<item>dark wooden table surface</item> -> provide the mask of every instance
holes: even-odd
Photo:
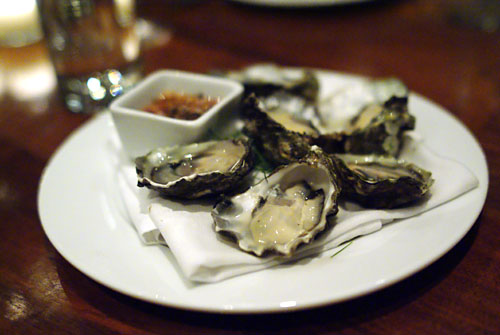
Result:
[[[242,5],[227,1],[195,1],[183,2],[138,0],[138,15],[168,31],[168,38],[149,41],[144,48],[144,64],[146,73],[162,67],[202,72],[215,68],[237,68],[257,62],[273,62],[285,65],[314,67],[371,76],[397,76],[411,88],[445,107],[474,133],[486,153],[490,174],[489,192],[483,211],[468,234],[446,255],[419,273],[389,288],[352,301],[308,311],[274,315],[216,315],[184,311],[148,304],[117,293],[91,280],[69,264],[53,247],[44,234],[38,217],[37,206],[38,183],[44,167],[55,150],[73,130],[88,120],[89,116],[68,113],[60,102],[43,42],[16,49],[0,49],[0,297],[0,334],[192,334],[445,334],[500,334],[500,130],[500,34],[490,26],[474,24],[480,1],[472,1],[467,11],[473,18],[460,17],[460,1],[426,0],[375,1],[363,4],[312,9],[275,9]]]

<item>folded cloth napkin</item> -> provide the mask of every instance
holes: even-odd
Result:
[[[414,216],[447,202],[478,186],[478,180],[468,169],[458,162],[438,156],[427,147],[416,133],[412,132],[407,135],[401,157],[430,171],[435,181],[431,189],[431,195],[428,200],[409,207],[387,210],[366,210],[354,204],[346,203],[341,206],[332,227],[310,244],[300,247],[291,259],[277,256],[261,258],[239,250],[236,246],[215,233],[210,212],[214,204],[201,201],[178,201],[160,198],[154,191],[136,187],[135,167],[123,160],[118,169],[118,185],[131,220],[143,242],[147,244],[168,244],[185,277],[192,281],[203,282],[215,282],[246,273],[255,271],[315,254],[334,248],[358,236],[365,235],[379,230],[384,224],[394,220]]]

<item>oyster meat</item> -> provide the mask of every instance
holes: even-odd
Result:
[[[135,161],[139,187],[144,186],[155,190],[166,196],[170,196],[188,199],[192,199],[228,191],[235,187],[240,180],[250,171],[252,164],[250,147],[248,138],[244,137],[236,140],[210,141],[181,146],[164,147],[156,149],[144,156],[138,157]]]
[[[291,255],[298,245],[310,242],[316,234],[324,230],[330,217],[338,213],[337,198],[340,191],[336,179],[330,158],[318,147],[312,147],[310,154],[303,159],[277,169],[269,176],[243,193],[229,198],[225,198],[214,206],[212,214],[217,232],[224,232],[235,237],[240,248],[246,251],[261,256],[267,251],[287,256]]]
[[[332,156],[334,162],[336,163],[342,189],[342,196],[349,200],[353,201],[369,208],[392,208],[411,203],[422,198],[428,193],[433,182],[431,177],[431,173],[411,163],[390,157],[377,156],[373,155],[336,155]]]

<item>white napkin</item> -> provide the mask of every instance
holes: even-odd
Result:
[[[299,248],[292,258],[272,257],[260,258],[239,250],[234,243],[228,242],[215,233],[210,212],[214,204],[197,201],[176,201],[160,198],[155,192],[136,187],[135,168],[129,163],[119,165],[118,184],[131,220],[144,243],[149,244],[167,244],[178,263],[185,277],[192,281],[203,282],[215,282],[238,275],[259,270],[285,262],[298,259],[334,248],[358,236],[369,234],[380,229],[382,225],[393,220],[414,216],[449,201],[478,186],[478,180],[468,169],[459,163],[439,156],[426,147],[415,133],[409,133],[401,156],[406,159],[432,172],[435,181],[431,189],[431,197],[426,201],[410,207],[388,210],[366,210],[354,204],[347,203],[342,205],[332,227],[310,244]]]

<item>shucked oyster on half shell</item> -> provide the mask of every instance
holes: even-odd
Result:
[[[377,104],[367,106],[353,119],[348,130],[349,134],[346,139],[344,147],[346,152],[353,153],[369,153],[396,156],[398,155],[401,147],[403,131],[415,129],[415,117],[408,113],[408,100],[406,97],[400,98],[396,97],[392,97],[381,105]]]
[[[312,125],[312,120],[317,119],[317,108],[315,104],[300,96],[283,91],[279,91],[264,97],[258,97],[259,105],[263,111],[267,113],[270,118],[281,124],[287,129],[297,132],[312,135],[318,134],[318,132]]]
[[[229,71],[221,73],[225,77],[239,81],[245,86],[245,97],[252,95],[258,98],[259,104],[262,111],[267,112],[272,119],[283,124],[294,131],[303,132],[310,134],[317,134],[316,130],[310,126],[313,119],[317,118],[318,113],[316,103],[318,98],[319,88],[319,82],[315,73],[310,70],[299,68],[286,68],[271,64],[257,64],[243,69],[240,71]]]
[[[289,123],[282,120],[274,119],[269,115],[273,113],[266,113],[262,108],[259,99],[254,95],[250,95],[243,103],[241,111],[242,118],[244,122],[244,130],[254,141],[257,146],[268,160],[277,165],[283,165],[295,160],[303,157],[309,153],[311,147],[308,134],[302,131]]]
[[[349,200],[353,201],[369,208],[393,208],[410,203],[422,198],[428,193],[433,182],[431,177],[431,173],[411,163],[390,157],[370,155],[352,155],[347,154],[331,156],[337,166],[337,170],[340,177],[340,181],[342,188],[342,196]]]
[[[346,130],[346,124],[363,110],[366,106],[373,105],[382,105],[387,101],[393,97],[402,98],[407,98],[409,94],[409,90],[403,82],[395,78],[384,78],[386,79],[361,80],[353,84],[344,87],[331,93],[326,97],[322,98],[318,103],[318,118],[312,120],[315,126],[321,134],[325,134],[334,132],[338,132]]]
[[[208,195],[221,193],[234,188],[237,184],[250,170],[252,166],[252,162],[249,141],[244,137],[236,140],[210,141],[181,146],[164,147],[156,149],[144,156],[138,157],[135,161],[139,187],[144,186],[157,191],[163,195],[188,199],[193,199]]]
[[[397,157],[401,148],[403,135],[404,131],[411,130],[415,128],[415,118],[408,111],[408,99],[405,97],[393,97],[382,104],[375,103],[367,106],[360,111],[355,117],[351,119],[348,125],[344,131],[337,133],[325,134],[312,138],[312,143],[321,146],[326,152],[331,153],[372,154],[393,156]]]
[[[319,82],[314,73],[314,72],[304,69],[293,69],[285,68],[272,64],[261,63],[249,66],[239,71],[216,71],[214,74],[238,81],[244,85],[245,89],[245,96],[253,93],[260,97],[269,95],[278,91],[282,91],[290,93],[294,95],[302,97],[310,101],[315,101],[318,95],[319,89]]]
[[[300,160],[278,168],[269,176],[243,193],[229,198],[225,198],[214,206],[212,213],[216,232],[224,232],[236,238],[239,247],[243,250],[261,256],[267,251],[290,256],[299,244],[310,242],[316,234],[324,230],[327,224],[328,218],[336,214],[338,210],[337,200],[340,190],[337,184],[330,158],[317,147],[312,147],[310,154]]]

